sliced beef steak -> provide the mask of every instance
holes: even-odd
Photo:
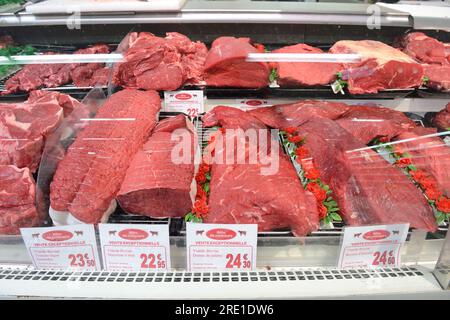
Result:
[[[250,39],[246,38],[220,37],[213,42],[210,50],[207,55],[204,70],[204,77],[207,85],[217,87],[259,88],[266,87],[269,83],[269,75],[270,71],[267,63],[261,62],[247,62],[246,59],[249,53],[258,53],[259,51],[250,43]]]
[[[278,77],[277,82],[282,87],[320,86],[329,84],[336,80],[337,74],[343,67],[341,63],[293,62],[278,62],[273,64],[277,71]],[[296,45],[288,46],[272,51],[274,53],[324,53],[321,49],[304,44],[298,44]]]
[[[305,144],[313,159],[315,165],[321,173],[321,177],[334,193],[345,222],[350,225],[410,223],[411,227],[426,230],[433,231],[437,228],[432,210],[422,193],[401,171],[391,165],[375,152],[371,150],[332,120],[314,118],[299,126],[299,133],[305,137]]]
[[[61,123],[64,113],[69,114],[74,108],[78,108],[82,104],[69,96],[55,92],[36,91],[31,93],[28,100],[22,103],[6,103],[0,104],[0,164],[6,165],[12,164],[20,168],[26,167],[30,168],[31,172],[35,172],[39,164],[44,141],[46,136],[50,133]]]
[[[407,131],[403,132],[396,137],[394,141],[401,142],[395,145],[396,150],[409,153],[411,156],[412,163],[419,169],[421,169],[434,176],[441,190],[448,196],[450,196],[450,148],[446,145],[442,139],[436,136],[436,130],[432,128],[417,127]]]
[[[343,40],[334,44],[330,50],[331,53],[353,54],[357,54],[361,56],[361,61],[357,63],[350,63],[344,64],[343,79],[348,81],[348,91],[353,94],[376,93],[381,90],[388,89],[402,89],[418,87],[422,84],[423,70],[422,66],[407,55],[399,50],[377,41],[367,40],[357,41]]]
[[[356,105],[351,107],[342,115],[336,120],[338,124],[344,128],[354,136],[365,144],[367,144],[375,138],[380,137],[386,137],[390,139],[402,132],[415,127],[415,123],[403,113],[389,108],[372,106]]]
[[[165,38],[158,37],[150,33],[144,32],[138,33],[131,33],[127,38],[127,43],[122,43],[122,48],[125,52],[125,61],[115,66],[113,80],[115,84],[129,88],[137,88],[149,90],[175,90],[187,83],[197,84],[202,81],[202,69],[207,53],[207,48],[202,42],[193,42],[184,35],[177,33],[167,33]]]
[[[450,90],[450,62],[448,65],[424,64],[422,65],[424,69],[424,75],[427,79],[426,84],[427,87],[440,91],[449,92]]]
[[[122,208],[129,213],[140,214],[156,218],[173,217],[182,217],[191,210],[192,200],[195,195],[195,186],[193,189],[194,167],[194,128],[190,121],[182,114],[172,118],[165,119],[158,124],[142,149],[138,151],[132,160],[118,194],[117,198]],[[179,154],[173,153],[180,144],[180,139],[184,139],[184,149],[190,154]]]
[[[36,195],[35,183],[29,169],[25,168],[20,169],[12,165],[0,165],[0,234],[5,234],[12,235],[20,233],[20,228],[33,227],[39,225],[39,219],[35,205],[35,193]]]
[[[257,223],[259,232],[289,227],[296,236],[303,236],[318,228],[319,220],[314,197],[310,194],[305,193],[294,169],[287,157],[282,153],[281,148],[272,154],[270,148],[261,148],[261,140],[256,150],[252,150],[248,140],[230,129],[267,129],[263,123],[243,111],[233,108],[220,106],[215,108],[205,115],[205,124],[209,126],[219,125],[226,129],[225,138],[227,142],[234,141],[233,145],[225,143],[218,143],[221,139],[217,136],[213,144],[215,160],[222,158],[222,163],[213,162],[211,170],[210,195],[209,200],[209,213],[204,222],[213,223]],[[263,167],[268,167],[260,161],[250,163],[251,152],[267,156],[266,160],[278,161],[278,169],[273,172],[264,172]],[[225,160],[227,148],[241,146],[245,151],[244,161],[229,163]]]
[[[422,63],[431,64],[438,64],[440,65],[449,63],[447,62],[446,55],[447,57],[445,44],[421,32],[413,32],[406,35],[401,39],[400,46],[403,52],[407,54],[411,57]]]
[[[113,94],[98,111],[94,119],[82,130],[68,150],[63,160],[59,163],[50,187],[51,209],[63,212],[68,212],[78,220],[87,223],[98,223],[111,204],[119,189],[131,160],[134,155],[147,139],[156,122],[156,118],[161,106],[158,93],[154,91],[145,92],[136,90],[127,89]]]
[[[295,127],[311,118],[322,117],[332,119],[336,119],[346,112],[350,107],[349,105],[342,103],[331,102],[316,100],[304,100],[289,104],[275,105],[270,107],[254,109],[248,112],[253,116],[257,118],[268,126],[273,128],[277,128],[281,129],[289,127]]]
[[[438,112],[433,120],[433,125],[435,125],[439,130],[444,131],[450,131],[450,103],[448,103],[446,107],[442,110]]]

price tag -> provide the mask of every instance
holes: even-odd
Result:
[[[94,226],[86,224],[79,225],[64,226],[41,228],[22,228],[21,233],[35,268],[40,269],[75,270],[101,270],[99,259]]]
[[[166,270],[171,268],[170,258],[169,228],[167,224],[159,225],[99,224],[99,230],[104,267],[107,271],[143,271]]]
[[[340,253],[339,264],[339,268],[375,268],[394,267],[400,265],[400,250],[406,239],[408,232],[409,224],[395,224],[391,225],[380,225],[356,227],[345,227],[344,234]]]
[[[189,271],[234,270],[252,270],[256,268],[257,232],[257,224],[219,224],[187,223],[187,263]]]
[[[190,117],[194,117],[204,112],[204,100],[203,91],[199,90],[192,90],[188,91],[185,90],[181,91],[164,91],[164,102],[163,111],[172,112],[182,112],[190,116]]]

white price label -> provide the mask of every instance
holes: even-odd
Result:
[[[409,224],[395,224],[391,225],[379,225],[355,227],[345,227],[344,234],[340,253],[339,264],[339,268],[375,268],[394,267],[400,265],[400,254],[401,248],[405,241],[408,233]]]
[[[101,270],[100,266],[94,226],[85,224],[43,228],[22,228],[21,233],[35,268],[40,269],[73,270]]]
[[[187,263],[189,271],[224,270],[252,270],[256,268],[257,234],[257,224],[217,224],[187,223]]]
[[[185,90],[181,91],[164,91],[164,102],[163,111],[172,112],[182,112],[190,116],[190,117],[194,117],[204,112],[204,100],[203,91],[199,90]]]
[[[104,267],[107,271],[140,271],[167,270],[171,268],[170,257],[169,228],[167,224],[161,225],[148,225],[106,224],[99,224],[99,230]]]

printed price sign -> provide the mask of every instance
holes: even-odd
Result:
[[[356,227],[345,227],[344,234],[340,253],[339,264],[339,268],[375,268],[394,267],[400,265],[400,250],[406,239],[408,232],[409,224],[395,224],[391,225],[380,225]]]
[[[98,250],[95,235],[95,230],[93,225],[81,224],[79,225],[64,226],[41,228],[22,228],[21,233],[35,268],[39,269],[76,270],[101,270],[98,254]]]
[[[167,224],[161,225],[148,225],[106,224],[99,224],[99,230],[104,267],[107,271],[143,271],[166,270],[170,269],[170,255],[169,228]]]
[[[174,112],[182,112],[190,116],[190,117],[194,117],[204,112],[204,102],[203,91],[199,90],[192,90],[188,91],[185,90],[181,91],[164,91],[164,102],[163,111]]]
[[[224,270],[250,270],[255,269],[256,265],[257,233],[257,224],[217,224],[187,223],[187,263],[189,271]]]
[[[275,104],[275,103],[265,99],[237,99],[236,101],[238,105],[238,107],[242,110],[250,110],[262,107],[267,107]]]

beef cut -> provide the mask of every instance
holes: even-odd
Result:
[[[33,91],[26,102],[20,103],[0,103],[0,165],[14,165],[20,168],[28,167],[33,172],[35,172],[39,164],[45,138],[50,133],[61,123],[64,115],[68,115],[72,110],[81,106],[82,104],[69,96],[57,92],[41,91]]]
[[[282,87],[324,86],[335,81],[338,73],[343,67],[341,63],[328,63],[306,62],[277,62],[273,64],[277,71],[278,77],[277,82]],[[274,53],[324,53],[321,49],[304,44],[298,44],[296,45],[288,46],[272,51]]]
[[[440,91],[449,92],[450,90],[450,63],[446,65],[428,64],[423,64],[424,71],[424,75],[427,79],[426,84],[427,87]]]
[[[267,63],[261,62],[246,62],[247,54],[260,52],[250,42],[250,38],[219,37],[213,42],[210,50],[207,55],[204,70],[204,77],[207,85],[215,87],[259,88],[268,86],[269,82],[269,77],[270,71]]]
[[[96,81],[105,81],[105,77],[95,77],[97,70],[105,68],[103,63],[72,63],[68,64],[38,64],[26,65],[16,74],[6,81],[5,86],[5,90],[1,94],[8,94],[22,91],[26,92],[44,87],[49,88],[57,87],[69,83],[73,81],[75,85],[79,86],[94,85]],[[93,46],[75,51],[74,54],[86,54],[109,53],[109,49],[108,45],[98,44]],[[97,83],[103,86],[107,82]],[[55,54],[52,51],[45,54]]]
[[[119,189],[132,158],[147,139],[156,122],[156,118],[161,106],[161,102],[158,93],[154,91],[142,91],[126,89],[110,96],[91,121],[79,134],[73,143],[68,149],[64,158],[59,163],[50,187],[51,209],[66,215],[68,211],[77,221],[87,223],[98,223],[112,203]]]
[[[155,128],[148,140],[132,159],[117,197],[120,205],[126,212],[145,215],[155,218],[174,217],[182,217],[189,212],[192,206],[192,200],[195,196],[195,182],[193,185],[194,171],[194,129],[192,124],[183,114],[161,121]],[[190,154],[173,154],[180,142],[179,138],[184,140],[184,149]],[[179,155],[180,159],[172,158]]]
[[[351,107],[335,121],[354,136],[365,144],[369,144],[374,138],[385,137],[391,139],[398,134],[416,126],[416,124],[403,113],[390,108],[374,106],[356,105]]]
[[[267,128],[263,123],[243,111],[230,107],[218,106],[204,116],[204,124],[208,126],[219,125],[227,130],[224,139],[234,142],[234,149],[239,145],[245,149],[245,161],[228,163],[223,159],[222,163],[212,162],[209,203],[209,212],[204,222],[209,223],[234,223],[247,224],[257,223],[259,232],[289,227],[296,236],[304,236],[319,227],[319,219],[314,196],[304,190],[291,163],[283,153],[280,148],[270,160],[279,162],[278,170],[266,175],[260,169],[265,166],[260,161],[251,164],[249,160],[251,149],[249,143],[246,139],[239,136],[236,131],[228,130],[239,128],[243,130],[254,129],[258,130]],[[226,147],[232,145],[217,143],[221,140],[217,137],[212,145],[216,159],[224,158],[227,153]],[[269,151],[262,148],[258,145],[256,152],[260,155],[271,157]]]
[[[433,120],[433,125],[437,127],[440,131],[450,131],[450,103],[448,103],[446,107],[447,108],[445,108],[438,112]]]
[[[404,52],[416,60],[422,63],[429,64],[435,64],[442,65],[448,63],[447,58],[446,48],[445,44],[421,32],[413,32],[404,36],[401,40],[399,45],[403,52]]]
[[[0,165],[0,234],[14,235],[20,233],[20,228],[33,227],[39,225],[39,219],[35,204],[36,189],[34,180],[29,169],[25,168],[20,169],[12,165]]]
[[[125,62],[117,64],[114,69],[113,82],[118,85],[128,88],[137,88],[149,90],[175,90],[185,84],[199,84],[202,80],[202,69],[207,53],[207,47],[201,42],[193,42],[185,36],[176,32],[167,33],[165,38],[158,37],[150,33],[146,32],[138,33],[134,32],[127,36],[127,43],[123,43],[121,47],[125,50],[124,58]]]
[[[395,145],[396,150],[403,153],[406,152],[410,154],[412,162],[418,169],[421,169],[432,175],[436,180],[440,189],[448,196],[450,196],[450,149],[440,137],[436,136],[436,129],[418,126],[408,131],[404,131],[393,139],[399,143]]]
[[[324,118],[313,118],[298,127],[301,136],[305,138],[305,145],[310,153],[314,163],[321,173],[321,179],[328,185],[334,193],[345,222],[351,225],[410,223],[411,227],[435,232],[437,228],[432,210],[422,193],[409,179],[405,174],[390,164],[374,151],[365,145],[332,120]]]
[[[343,40],[334,44],[330,50],[331,53],[353,54],[357,54],[361,56],[361,61],[357,63],[348,63],[344,64],[343,79],[348,82],[348,89],[350,93],[355,94],[376,93],[381,90],[388,89],[402,89],[418,87],[422,84],[423,70],[422,66],[406,54],[392,47],[377,41],[367,40],[357,41]]]
[[[295,127],[311,118],[320,117],[328,118],[333,120],[336,119],[346,112],[350,107],[349,105],[342,103],[332,102],[317,100],[303,100],[294,103],[277,105],[269,107],[254,109],[247,112],[249,113],[270,127],[283,129],[289,127]]]

